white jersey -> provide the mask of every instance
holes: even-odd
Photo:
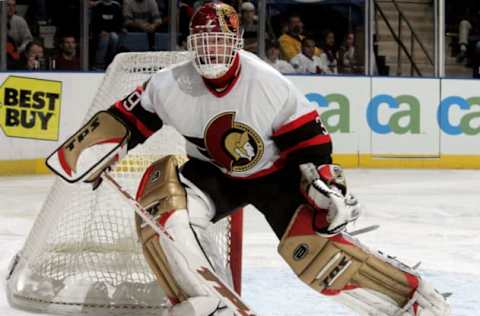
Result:
[[[284,74],[290,74],[295,73],[295,71],[291,64],[284,60],[278,59],[274,62],[270,61],[268,58],[264,60],[266,62],[281,73]]]
[[[213,163],[225,173],[233,177],[252,178],[270,173],[282,167],[288,154],[300,148],[300,141],[306,141],[303,147],[325,144],[330,146],[330,138],[321,125],[316,109],[292,83],[254,55],[240,50],[240,71],[235,83],[223,92],[211,91],[189,61],[166,68],[153,75],[141,97],[141,105],[146,112],[155,113],[164,123],[173,127],[187,139],[187,154],[192,157]],[[303,131],[302,135],[309,135],[306,139],[292,140],[293,132],[298,126],[308,130],[316,129],[313,133]]]
[[[311,59],[306,56],[302,53],[299,53],[289,61],[297,73],[324,73],[328,72],[328,68],[325,61],[319,57],[314,55]]]

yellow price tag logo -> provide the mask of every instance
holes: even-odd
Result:
[[[13,137],[48,140],[58,140],[60,119],[60,112],[62,85],[62,81],[56,81],[32,78],[13,76],[9,76],[0,87],[0,127],[6,136]]]

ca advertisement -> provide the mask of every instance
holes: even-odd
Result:
[[[324,124],[333,137],[334,154],[345,158],[348,166],[376,166],[377,161],[371,163],[372,157],[399,162],[385,166],[439,167],[437,164],[405,165],[404,161],[417,161],[430,162],[450,160],[456,163],[444,163],[441,167],[480,168],[480,163],[474,164],[480,156],[480,82],[475,80],[451,80],[407,78],[287,76],[317,109]],[[30,159],[43,159],[56,148],[79,127],[103,79],[103,74],[93,73],[0,73],[0,162]],[[365,157],[371,160],[365,164]]]
[[[365,78],[291,76],[290,78],[317,108],[327,129],[332,135],[334,140],[334,153],[350,153],[369,154],[380,157],[419,158],[434,158],[446,155],[480,155],[480,82],[476,80],[450,80],[406,78]]]

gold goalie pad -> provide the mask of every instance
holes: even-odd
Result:
[[[414,274],[407,272],[409,268],[403,269],[400,263],[368,250],[345,232],[331,237],[327,237],[317,234],[314,229],[315,211],[308,206],[302,205],[297,210],[279,245],[278,250],[280,254],[301,280],[320,293],[327,295],[335,295],[341,292],[361,288],[373,290],[389,297],[401,307],[407,304],[418,285],[418,279]]]
[[[152,164],[145,172],[141,181],[137,194],[137,201],[152,214],[157,221],[161,222],[166,220],[170,214],[178,209],[186,209],[186,193],[183,186],[178,179],[177,168],[180,162],[180,158],[173,156],[166,156]],[[144,223],[140,217],[136,214],[136,221],[137,233],[142,244],[144,255],[151,269],[155,274],[160,285],[172,303],[182,301],[186,298],[173,277],[164,252],[158,240],[158,236],[151,227]]]

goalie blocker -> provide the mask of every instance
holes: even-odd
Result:
[[[278,247],[278,251],[301,280],[315,290],[325,295],[329,295],[362,315],[390,316],[394,315],[403,316],[411,315],[422,316],[445,316],[450,315],[450,309],[443,296],[436,291],[427,283],[412,269],[391,257],[386,257],[378,252],[373,252],[346,233],[341,233],[331,236],[319,234],[314,228],[324,226],[328,221],[317,211],[306,205],[302,205],[297,210]]]
[[[108,168],[110,168],[127,154],[127,143],[130,136],[130,131],[122,122],[109,112],[105,111],[100,111],[94,115],[91,119],[47,158],[46,163],[51,170],[68,182],[73,183],[80,181],[89,182],[94,182],[94,187],[98,186],[101,173]]]

